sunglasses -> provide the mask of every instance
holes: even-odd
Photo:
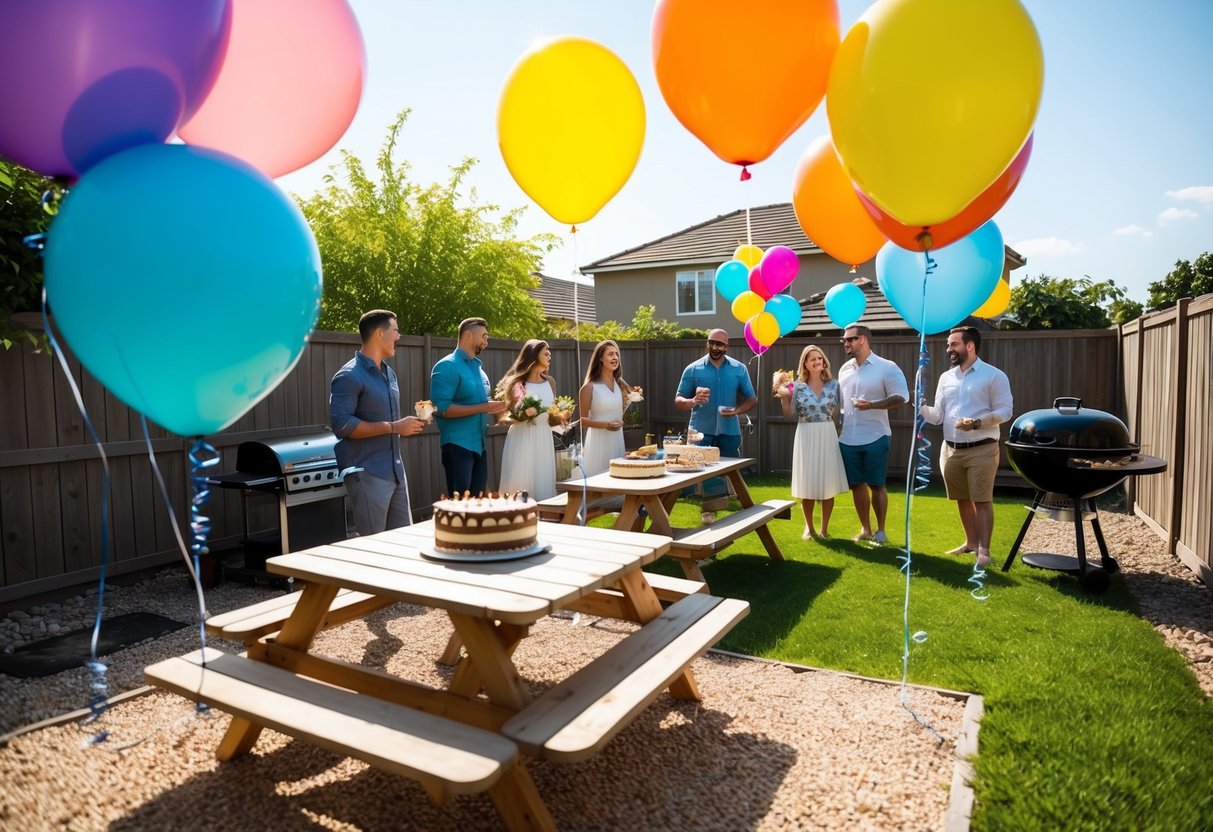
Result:
[[[847,336],[842,338],[841,341],[843,343],[849,343],[858,339],[863,336],[855,335],[857,336]]]

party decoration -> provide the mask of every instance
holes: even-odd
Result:
[[[763,255],[763,250],[755,245],[746,243],[740,246],[736,249],[733,256],[735,260],[742,262],[746,266],[751,268],[759,263]]]
[[[793,208],[798,221],[805,233],[817,246],[836,259],[853,267],[874,257],[886,240],[859,200],[852,182],[845,173],[829,138],[820,136],[807,148],[798,165],[793,182]]]
[[[996,180],[1018,154],[1031,131],[1037,113],[1043,84],[1043,56],[1038,32],[1019,0],[877,0],[843,38],[830,75],[826,104],[832,137],[847,175],[875,205],[902,224],[927,228],[957,216]]]
[[[764,309],[766,300],[752,291],[747,290],[738,295],[732,302],[731,309],[732,313],[737,320],[743,322],[748,321]]]
[[[993,291],[984,303],[971,313],[974,317],[985,318],[991,318],[1002,314],[1008,309],[1011,298],[1010,286],[1008,281],[999,279]]]
[[[725,300],[731,302],[740,294],[748,289],[748,269],[742,261],[736,259],[727,261],[719,266],[715,273],[715,287]]]
[[[213,150],[181,145],[146,144],[114,155],[90,170],[69,193],[50,229],[45,254],[45,285],[52,314],[70,347],[91,374],[123,401],[175,433],[195,437],[223,430],[265,397],[294,367],[318,316],[321,297],[321,263],[316,243],[298,206],[263,174],[238,159]]]
[[[581,37],[560,37],[544,42],[522,56],[511,70],[501,94],[497,122],[498,140],[506,166],[522,190],[558,222],[573,225],[590,220],[627,182],[639,158],[645,134],[645,110],[640,88],[628,67],[608,48]]]
[[[756,340],[763,346],[770,347],[780,336],[778,320],[769,312],[764,310],[756,315],[747,323]]]
[[[786,246],[777,245],[766,250],[760,263],[756,268],[761,270],[763,280],[770,294],[781,292],[791,285],[798,273],[800,264],[799,258],[793,250]]]
[[[1015,159],[993,184],[956,216],[944,222],[933,225],[929,229],[903,225],[885,213],[856,188],[854,192],[880,233],[899,246],[911,250],[921,251],[931,248],[941,248],[969,234],[1000,210],[1017,188],[1029,161],[1035,137],[1030,136]]]
[[[656,78],[663,97],[678,121],[724,161],[743,166],[742,179],[750,177],[744,167],[764,160],[809,117],[821,101],[839,40],[839,18],[836,0],[767,0],[759,4],[742,0],[657,0],[651,27],[651,46]]]
[[[346,131],[360,104],[366,73],[366,54],[361,30],[347,0],[234,0],[231,39],[215,87],[196,114],[177,131],[184,142],[222,150],[250,163],[272,178],[304,167],[331,149]]]
[[[761,355],[769,349],[769,346],[761,344],[753,332],[751,323],[747,321],[744,328],[744,337],[748,346],[755,355]]]
[[[764,311],[770,313],[778,323],[780,337],[790,334],[800,325],[802,310],[799,301],[787,294],[776,294],[769,299],[765,305]]]
[[[844,329],[860,320],[866,309],[866,297],[862,289],[854,283],[840,283],[828,290],[824,299],[824,305],[829,318],[839,329]]]
[[[748,284],[750,291],[762,298],[764,301],[770,298],[774,293],[767,285],[764,280],[763,271],[760,264],[755,266],[749,271]]]
[[[1002,234],[993,221],[988,221],[970,235],[948,246],[928,253],[912,252],[888,242],[876,257],[876,272],[880,288],[896,311],[909,325],[925,334],[942,332],[956,325],[975,310],[993,291],[1003,271],[1005,256]],[[925,284],[925,316],[924,311],[924,280]]]
[[[197,0],[167,3],[162,0],[12,0],[0,4],[0,31],[5,35],[0,57],[0,154],[45,175],[75,178],[106,157],[136,145],[164,142],[202,103],[215,82],[232,25],[231,0]]]

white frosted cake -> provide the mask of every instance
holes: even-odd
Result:
[[[625,478],[646,478],[662,476],[665,472],[665,465],[664,460],[655,458],[616,458],[609,461],[609,472],[611,476]]]
[[[678,457],[689,461],[693,460],[699,463],[718,463],[721,457],[719,447],[665,443],[664,448],[666,457]]]
[[[496,552],[527,549],[537,544],[538,514],[536,502],[521,492],[513,495],[492,495],[485,497],[459,497],[439,500],[433,504],[435,549],[441,552],[456,553],[479,552]]]

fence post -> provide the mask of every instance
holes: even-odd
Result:
[[[1188,346],[1188,314],[1189,298],[1180,298],[1176,306],[1175,373],[1172,388],[1175,392],[1175,411],[1174,432],[1175,440],[1170,463],[1173,476],[1172,480],[1170,516],[1167,540],[1167,554],[1175,554],[1183,517],[1184,478],[1185,474]]]

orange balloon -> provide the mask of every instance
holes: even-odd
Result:
[[[1011,164],[992,184],[955,217],[929,227],[904,225],[887,214],[855,186],[854,190],[866,212],[875,225],[890,241],[907,250],[918,251],[940,248],[967,236],[995,215],[1009,199],[1018,186],[1030,158],[1034,137],[1032,133]]]
[[[721,159],[742,166],[763,161],[811,115],[824,96],[830,68],[840,40],[837,0],[658,0],[651,27],[651,46],[656,78],[665,101],[677,119]]]
[[[845,173],[831,140],[823,136],[815,140],[803,154],[796,170],[793,185],[793,205],[796,216],[804,232],[816,245],[839,261],[854,266],[873,258],[887,240],[864,208],[849,177]]]

